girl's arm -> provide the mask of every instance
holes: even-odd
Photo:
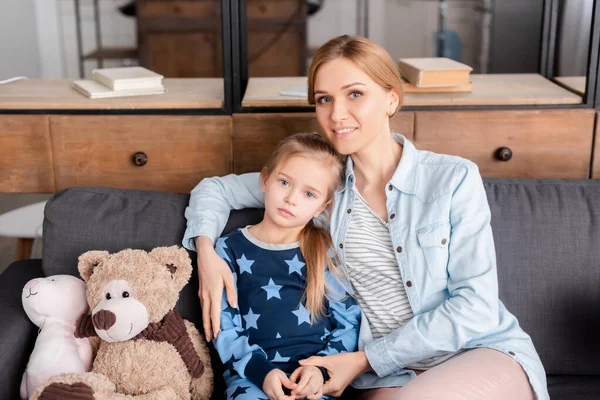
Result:
[[[343,352],[353,352],[357,350],[361,312],[356,300],[348,294],[349,283],[346,280],[339,277],[335,277],[328,270],[326,273],[326,280],[330,289],[329,294],[329,312],[333,317],[335,321],[335,328],[329,335],[327,339],[327,344],[325,349],[316,354],[322,356],[331,355]]]
[[[262,388],[264,379],[270,371],[277,368],[274,364],[269,361],[265,352],[259,345],[250,345],[248,340],[249,334],[243,327],[239,309],[229,306],[225,292],[223,294],[221,308],[221,330],[219,335],[213,342],[222,362],[227,368],[235,370],[241,377],[250,379],[257,387]],[[232,273],[235,286],[237,283],[237,275],[235,271],[234,263],[235,257],[220,245],[216,250],[224,260],[231,260],[226,262]]]
[[[256,173],[240,175],[230,175],[223,177],[208,178],[204,179],[192,190],[189,204],[185,211],[187,226],[182,243],[184,247],[197,252],[199,288],[199,293],[202,309],[204,331],[206,339],[210,340],[218,335],[220,323],[222,292],[225,287],[230,306],[237,307],[237,296],[233,283],[233,277],[227,265],[216,254],[214,250],[215,241],[221,234],[229,217],[230,209],[255,208],[264,206],[264,197],[261,189],[260,174]]]
[[[449,246],[448,277],[447,287],[450,294],[449,298],[435,309],[415,316],[405,324],[389,334],[368,344],[365,349],[369,363],[378,376],[383,377],[422,360],[447,352],[457,352],[472,338],[493,329],[498,323],[499,313],[498,288],[495,250],[490,221],[491,215],[484,186],[476,165],[471,162],[457,166],[456,174],[458,183],[452,196],[450,214],[451,233]]]

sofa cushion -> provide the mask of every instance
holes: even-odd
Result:
[[[109,188],[69,188],[55,194],[48,202],[44,212],[45,216],[43,230],[43,268],[45,275],[68,274],[79,276],[77,269],[78,256],[89,250],[106,250],[112,253],[127,248],[142,249],[148,251],[155,247],[161,246],[180,245],[186,226],[184,211],[188,204],[189,195],[158,192],[113,189]],[[189,283],[183,290],[176,308],[183,316],[201,327],[201,317],[198,296],[198,285],[195,254],[191,254],[194,266],[194,272]],[[226,228],[227,232],[238,226],[256,223],[261,218],[262,210],[245,210],[232,213]]]
[[[485,185],[492,214],[492,225],[497,255],[500,297],[506,306],[518,319],[521,326],[532,338],[548,374],[600,374],[600,278],[600,181],[589,180],[577,181],[486,179]]]
[[[551,399],[556,400],[597,400],[600,396],[600,379],[596,376],[572,376],[565,375],[561,376],[548,376],[548,389]]]
[[[521,326],[531,335],[548,374],[600,374],[600,343],[597,339],[600,333],[600,181],[577,181],[486,179],[485,185],[492,214],[492,224],[497,255],[500,298],[511,312],[517,316]],[[189,195],[97,188],[71,188],[56,194],[48,203],[45,209],[43,267],[46,274],[70,273],[76,275],[77,256],[89,249],[103,249],[113,252],[129,247],[148,250],[156,246],[179,245],[185,229],[184,211],[189,199]],[[197,278],[195,274],[184,290],[177,307],[180,313],[201,327],[201,318],[197,295]],[[231,214],[226,231],[260,221],[262,210],[245,210]]]

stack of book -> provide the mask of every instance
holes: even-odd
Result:
[[[403,89],[408,93],[450,92],[472,92],[472,85],[470,81],[470,75],[472,68],[462,63],[446,58],[440,57],[438,58],[404,58],[399,60],[398,64],[402,77],[406,81]]]
[[[107,68],[94,70],[92,74],[92,80],[77,80],[73,82],[73,88],[84,95],[92,99],[133,96],[163,94],[166,90],[162,82],[164,77],[143,67],[125,67],[121,68]]]

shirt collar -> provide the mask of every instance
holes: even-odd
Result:
[[[418,162],[417,150],[413,144],[401,134],[393,133],[392,136],[397,143],[403,146],[403,150],[401,159],[390,181],[393,187],[407,194],[415,194],[418,180],[417,170]],[[345,179],[340,189],[340,193],[346,190],[349,186],[351,187],[354,181],[353,162],[349,155],[346,160]]]

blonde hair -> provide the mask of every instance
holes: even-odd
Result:
[[[303,299],[305,306],[311,313],[311,323],[324,316],[324,298],[328,289],[325,280],[326,269],[339,276],[337,268],[337,261],[330,251],[334,246],[328,230],[316,226],[311,219],[301,231],[299,239],[300,249],[306,263],[307,277],[307,283]],[[342,181],[344,174],[344,158],[336,152],[332,145],[316,133],[297,133],[281,141],[261,173],[264,182],[272,175],[283,162],[295,156],[299,156],[323,162],[327,165],[333,176],[332,182],[329,186],[326,201],[333,201],[334,193]]]
[[[310,66],[308,74],[308,100],[311,105],[315,105],[314,88],[315,80],[318,70],[322,65],[339,58],[345,58],[353,62],[375,82],[386,90],[394,90],[399,97],[399,101],[398,105],[390,117],[401,108],[403,97],[403,91],[400,70],[390,55],[384,48],[373,42],[363,37],[343,35],[328,41],[317,50]]]

